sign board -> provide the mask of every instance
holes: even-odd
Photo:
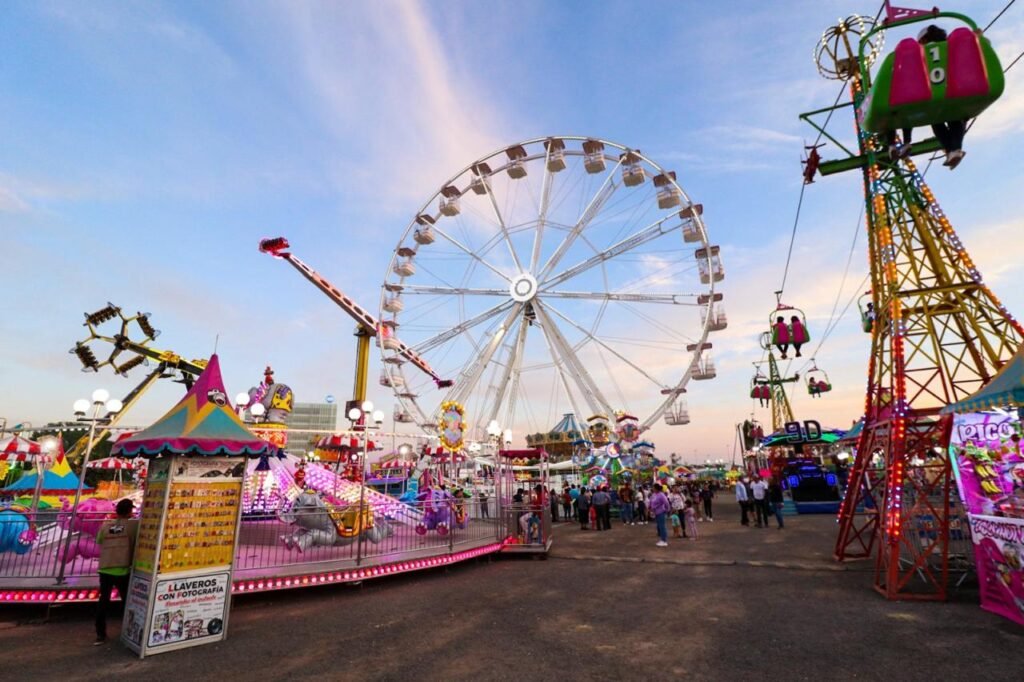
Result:
[[[1020,423],[1015,414],[1000,411],[959,415],[955,417],[950,443],[950,454],[960,494],[968,513],[978,575],[982,608],[1024,625],[1024,456],[1021,451]]]
[[[123,643],[141,656],[218,641],[225,639],[230,599],[232,567],[236,549],[245,463],[243,459],[222,457],[187,458],[178,456],[152,460],[145,490],[133,573],[126,602],[122,636]]]

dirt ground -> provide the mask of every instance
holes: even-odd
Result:
[[[559,524],[550,559],[502,558],[469,562],[450,568],[371,581],[360,587],[336,586],[235,598],[227,641],[139,660],[116,642],[93,648],[92,607],[70,605],[55,609],[7,608],[0,610],[0,644],[4,652],[4,670],[20,679],[109,679],[123,674],[148,681],[222,678],[377,680],[656,680],[685,678],[703,680],[843,680],[1024,679],[1024,629],[978,608],[976,590],[966,585],[947,603],[889,603],[871,590],[871,574],[865,564],[837,565],[830,560],[835,528],[833,517],[786,517],[786,530],[743,528],[725,504],[717,522],[699,524],[703,536],[695,541],[670,540],[669,548],[656,548],[654,526],[615,526],[609,532],[579,531],[578,526]]]

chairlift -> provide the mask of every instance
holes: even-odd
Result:
[[[946,36],[944,30],[932,31],[930,25],[917,38],[905,37],[882,62],[874,78],[863,112],[863,127],[871,133],[884,134],[905,128],[964,121],[975,118],[1002,95],[1005,85],[1003,70],[998,57],[988,39],[970,18],[954,12],[923,12],[899,22],[899,26],[945,18],[966,23]],[[862,62],[862,75],[866,76],[867,64]]]
[[[862,330],[867,333],[872,333],[876,317],[876,313],[872,298],[872,292],[868,291],[861,295],[858,300],[858,308],[860,312]]]
[[[788,347],[792,344],[796,350],[796,356],[800,358],[800,347],[809,342],[810,338],[806,322],[806,315],[801,309],[782,303],[779,299],[781,292],[775,292],[778,302],[776,308],[769,314],[769,324],[771,343],[781,351],[783,360],[787,358]]]
[[[826,372],[817,367],[812,358],[812,367],[808,371],[806,377],[806,382],[808,393],[813,397],[820,397],[821,393],[826,393],[832,391],[832,385]]]

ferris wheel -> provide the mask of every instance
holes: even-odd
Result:
[[[394,418],[434,430],[442,404],[453,401],[465,406],[467,437],[483,440],[492,421],[521,433],[547,432],[566,412],[582,421],[590,415],[634,414],[645,431],[664,414],[669,425],[690,422],[684,396],[689,381],[715,377],[709,332],[725,328],[727,321],[715,284],[725,276],[718,246],[710,243],[701,205],[693,202],[672,173],[630,147],[595,138],[551,137],[529,140],[495,152],[464,167],[428,199],[402,235],[386,272],[381,299],[382,385],[392,387],[398,400]],[[408,361],[417,354],[454,384],[441,390]]]

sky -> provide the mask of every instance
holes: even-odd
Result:
[[[122,395],[135,383],[110,372],[84,373],[68,349],[85,334],[81,316],[112,301],[130,311],[147,311],[162,334],[154,345],[194,358],[218,351],[230,396],[257,383],[268,363],[302,402],[350,394],[354,362],[353,323],[297,274],[256,250],[261,237],[286,235],[299,255],[373,312],[395,245],[418,210],[448,177],[475,159],[523,140],[551,135],[593,136],[620,142],[675,170],[686,193],[702,204],[711,241],[720,245],[727,275],[721,286],[731,326],[713,336],[718,378],[689,389],[690,426],[651,430],[659,452],[677,452],[690,461],[733,457],[734,424],[751,416],[771,420],[747,398],[758,342],[782,278],[800,186],[802,146],[815,135],[797,115],[833,103],[841,84],[819,77],[811,56],[821,32],[842,15],[877,12],[877,4],[817,0],[784,4],[756,2],[454,2],[4,2],[0,7],[0,232],[5,260],[0,279],[6,302],[0,325],[0,419],[37,424],[71,417],[71,403],[100,386]],[[967,159],[953,174],[936,163],[926,178],[987,281],[1012,311],[1024,310],[1018,243],[1023,230],[1024,70],[1023,66],[1009,72],[1005,96],[980,118],[966,139]],[[820,179],[806,190],[783,299],[803,309],[816,339],[858,291],[867,270],[860,177],[852,173]],[[862,411],[869,337],[860,332],[854,304],[816,352],[817,364],[828,372],[835,391],[813,402],[804,390],[792,394],[795,417],[848,427]],[[1014,6],[988,32],[1005,65],[1024,49],[1024,7]],[[150,391],[124,421],[143,426],[162,414],[180,397],[181,386],[167,381]],[[949,6],[986,25],[1006,2],[964,2]],[[389,390],[371,382],[370,398],[390,410]],[[833,129],[848,140],[852,122],[837,116]],[[374,352],[370,380],[380,368]]]

